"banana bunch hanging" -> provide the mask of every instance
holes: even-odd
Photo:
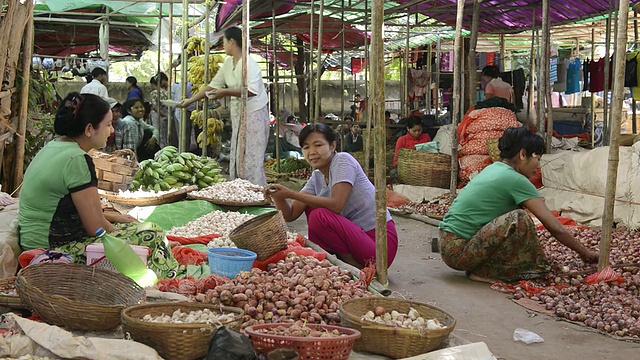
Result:
[[[207,121],[207,127],[206,131],[207,137],[207,141],[206,145],[211,147],[215,149],[220,143],[220,134],[223,130],[224,124],[222,120],[214,118],[209,118]],[[204,131],[198,135],[197,141],[200,148],[204,148]]]
[[[209,57],[209,79],[205,79],[205,55],[200,55],[198,56],[192,56],[189,60],[189,69],[188,80],[193,84],[192,93],[196,93],[214,77],[218,71],[222,62],[224,62],[224,57],[220,55],[213,55]]]
[[[198,37],[192,37],[187,40],[187,48],[186,48],[188,57],[189,56],[203,54],[206,52],[206,43],[204,38]]]

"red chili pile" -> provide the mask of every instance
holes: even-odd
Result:
[[[618,337],[640,338],[640,267],[630,266],[614,269],[618,276],[615,282],[590,284],[585,280],[589,274],[571,275],[572,272],[593,268],[597,265],[585,265],[577,254],[556,241],[547,230],[537,231],[544,251],[552,267],[553,274],[543,281],[536,282],[536,286],[547,288],[538,294],[529,293],[520,288],[515,289],[521,291],[513,296],[517,299],[526,296],[543,305],[545,309],[554,311],[557,316],[573,321],[581,322],[585,325]],[[610,265],[620,264],[640,263],[640,232],[635,232],[620,228],[612,234]],[[598,250],[599,241],[601,236],[601,228],[577,228],[571,231],[579,241],[589,249]]]
[[[349,272],[331,264],[328,260],[320,261],[312,257],[302,257],[290,253],[285,260],[269,265],[267,272],[256,268],[246,273],[242,273],[230,282],[217,286],[211,293],[212,301],[223,305],[238,307],[245,311],[242,328],[256,324],[273,323],[292,323],[298,320],[305,320],[309,323],[324,324],[340,323],[340,317],[337,312],[341,302],[354,298],[367,297],[373,295],[362,286],[356,283]]]

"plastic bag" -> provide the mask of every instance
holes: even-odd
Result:
[[[257,360],[258,358],[253,347],[251,340],[247,337],[238,332],[229,329],[223,326],[216,332],[210,344],[208,354],[205,360]]]
[[[415,145],[415,149],[419,151],[430,153],[439,153],[439,145],[437,141],[433,141],[429,142]]]
[[[513,340],[516,341],[521,341],[525,343],[525,344],[540,343],[544,342],[544,339],[537,334],[522,328],[518,328],[514,330]]]

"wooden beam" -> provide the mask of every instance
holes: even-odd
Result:
[[[474,0],[473,5],[473,9],[471,31],[468,56],[467,62],[469,83],[468,86],[468,100],[469,108],[476,105],[477,93],[477,76],[476,53],[476,49],[478,37],[478,32],[481,2],[481,0]]]
[[[600,242],[598,270],[601,271],[609,265],[609,258],[611,247],[611,236],[613,229],[614,214],[617,180],[617,175],[619,163],[619,141],[621,126],[621,119],[623,115],[621,106],[613,106],[610,127],[610,142],[608,158],[607,180],[605,190],[605,203],[603,215],[602,230],[602,237]],[[624,99],[624,82],[626,54],[627,36],[629,5],[629,0],[620,0],[617,15],[618,20],[617,25],[617,36],[615,40],[615,51],[614,56],[615,66],[613,95],[612,104],[621,104]]]
[[[451,173],[450,192],[451,200],[455,199],[457,193],[458,175],[458,157],[457,148],[458,146],[457,129],[459,122],[461,107],[461,91],[462,93],[461,83],[462,71],[455,69],[461,69],[462,63],[462,26],[464,11],[464,0],[457,0],[456,27],[454,45],[454,62],[453,91],[452,122],[454,131],[451,132],[451,147],[452,155],[451,163],[452,169]]]

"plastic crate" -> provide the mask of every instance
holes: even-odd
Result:
[[[211,273],[231,279],[235,278],[241,271],[250,271],[258,255],[252,251],[232,248],[213,248],[208,250],[208,256]]]

